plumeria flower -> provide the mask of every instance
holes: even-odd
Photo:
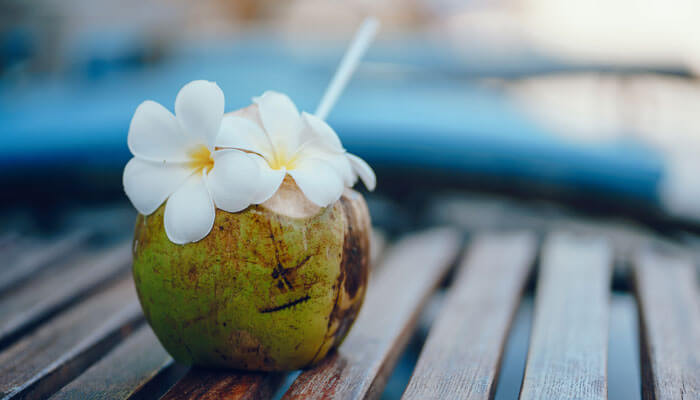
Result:
[[[376,183],[376,177],[368,164],[357,156],[347,153],[333,129],[321,119],[305,112],[300,114],[293,102],[284,94],[268,91],[261,96],[253,99],[255,105],[236,113],[226,115],[223,120],[220,134],[217,142],[219,146],[241,150],[261,156],[257,160],[260,167],[260,192],[263,196],[275,193],[286,176],[291,176],[298,187],[311,202],[322,207],[328,206],[340,198],[345,187],[352,187],[359,176],[368,189],[373,190]]]
[[[181,244],[198,241],[206,236],[213,226],[216,208],[231,212],[237,212],[272,195],[261,190],[261,156],[232,149],[223,149],[217,138],[224,114],[224,94],[215,83],[206,81],[193,81],[182,88],[177,95],[175,103],[175,115],[156,102],[146,101],[139,105],[132,119],[128,135],[128,146],[134,157],[126,165],[123,176],[123,183],[126,194],[138,211],[145,216],[151,214],[167,200],[164,215],[164,228],[169,239],[174,243]]]

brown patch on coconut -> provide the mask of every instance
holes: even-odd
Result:
[[[317,363],[330,350],[340,345],[348,333],[357,316],[362,305],[366,289],[369,271],[369,264],[371,225],[368,209],[362,196],[358,193],[347,188],[340,200],[346,220],[343,253],[336,289],[336,299],[328,321],[328,328],[324,341],[312,363]]]

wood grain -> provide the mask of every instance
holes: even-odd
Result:
[[[127,274],[131,263],[131,246],[130,242],[106,250],[84,253],[75,256],[65,261],[65,265],[47,270],[41,271],[24,284],[14,288],[4,294],[0,301],[0,348],[7,345],[21,334],[65,308],[75,303],[97,289],[103,284],[120,276]]]
[[[514,317],[536,253],[536,241],[534,236],[525,234],[479,236],[470,247],[447,297],[446,301],[429,334],[412,377],[404,394],[403,399],[444,399],[454,397],[457,393],[461,399],[493,399],[501,359],[511,323]]]
[[[634,276],[634,283],[640,318],[640,349],[642,372],[642,395],[644,399],[700,399],[700,293],[694,264],[686,259],[644,251],[637,257]]]
[[[143,319],[131,278],[127,277],[98,295],[89,298],[15,343],[0,354],[0,397],[4,399],[15,398],[42,398],[52,393],[79,374],[138,326]]]
[[[314,367],[302,373],[292,385],[283,399],[312,399],[329,398],[342,399],[377,398],[381,393],[387,378],[415,327],[418,316],[430,295],[448,272],[460,249],[461,237],[455,230],[437,229],[418,234],[414,234],[402,240],[386,253],[382,266],[371,279],[363,308],[354,327],[339,350]]]
[[[160,400],[183,400],[188,399],[211,400],[256,400],[270,398],[281,384],[286,374],[282,373],[271,373],[241,372],[192,368],[187,375],[168,391]]]
[[[607,381],[606,374],[612,250],[608,242],[586,236],[559,234],[549,236],[544,246],[539,278],[537,283],[535,303],[535,312],[526,369],[520,399],[607,399]]]
[[[161,345],[149,326],[144,325],[95,364],[53,396],[52,399],[74,399],[79,400],[86,399],[127,399],[140,391],[155,377],[172,367],[174,363],[172,359]]]
[[[0,293],[1,293],[29,279],[40,270],[60,261],[73,252],[77,251],[90,238],[90,232],[81,230],[67,234],[58,239],[48,243],[35,243],[29,248],[25,248],[21,255],[8,264],[3,266],[2,274],[0,274]]]

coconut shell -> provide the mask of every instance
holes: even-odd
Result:
[[[340,200],[325,209],[299,203],[298,192],[285,185],[280,194],[263,205],[252,206],[241,212],[233,213],[217,210],[214,225],[210,234],[199,242],[182,245],[173,244],[166,236],[163,225],[164,205],[149,216],[139,215],[136,222],[133,250],[133,277],[144,314],[161,343],[174,359],[183,364],[265,371],[298,369],[320,361],[330,351],[340,345],[358,314],[365,294],[368,275],[370,224],[369,214],[363,196],[347,189]]]

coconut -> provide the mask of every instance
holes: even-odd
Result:
[[[232,213],[217,209],[213,229],[203,240],[185,245],[174,244],[167,238],[163,224],[164,205],[149,216],[137,216],[133,248],[133,276],[144,314],[159,340],[176,361],[189,365],[267,371],[300,369],[318,362],[343,341],[359,311],[365,294],[368,275],[370,220],[365,201],[359,193],[347,188],[339,200],[328,207],[320,208],[309,202],[288,176],[274,197],[262,204],[251,206],[242,212]]]

